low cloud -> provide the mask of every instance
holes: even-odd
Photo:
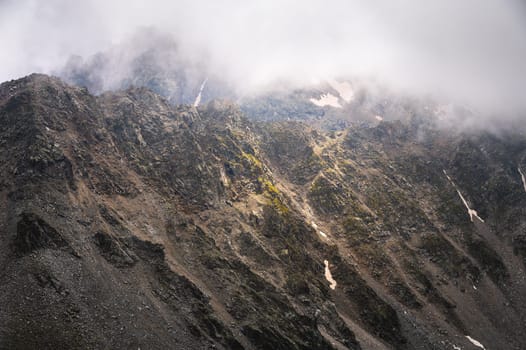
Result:
[[[469,106],[473,110],[500,118],[517,119],[526,114],[526,102],[523,91],[526,78],[526,9],[520,0],[483,1],[473,0],[418,0],[329,1],[313,0],[293,1],[251,1],[229,0],[220,1],[181,0],[177,1],[93,0],[74,2],[63,0],[0,0],[0,38],[3,53],[0,59],[0,80],[14,79],[35,71],[49,73],[63,66],[73,54],[88,58],[98,52],[111,52],[116,47],[127,48],[131,54],[150,44],[148,40],[133,42],[137,28],[153,28],[172,37],[177,46],[179,58],[189,62],[197,62],[240,91],[252,92],[279,82],[303,84],[333,77],[344,77],[381,84],[395,91],[437,98]],[[115,75],[126,74],[126,66],[115,67]]]

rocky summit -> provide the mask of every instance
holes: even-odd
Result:
[[[217,100],[195,105],[177,105],[143,87],[94,95],[49,76],[34,75],[0,84],[0,349],[380,349],[526,349],[526,169],[526,137],[519,131],[500,133],[453,131],[421,116],[420,109],[397,108],[396,118],[388,118],[394,106],[379,117],[358,106],[330,115],[331,107],[310,104],[302,91],[288,97],[267,96],[240,104]],[[347,112],[362,116],[360,123],[343,120]]]

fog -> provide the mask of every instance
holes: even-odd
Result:
[[[152,45],[148,40],[134,41],[138,28],[152,28],[173,38],[179,53],[188,61],[198,61],[240,91],[249,93],[281,83],[305,84],[335,77],[347,77],[357,81],[373,82],[404,93],[433,97],[455,103],[463,104],[497,118],[519,118],[526,115],[526,99],[524,95],[524,83],[526,79],[526,7],[519,0],[381,0],[359,1],[277,0],[255,1],[227,0],[219,1],[181,0],[177,1],[91,0],[76,2],[65,0],[0,0],[0,41],[2,48],[0,59],[0,81],[14,79],[33,72],[51,73],[64,65],[73,54],[88,58],[98,52],[126,47],[133,51],[140,45]],[[126,74],[125,67],[119,66],[120,74]]]

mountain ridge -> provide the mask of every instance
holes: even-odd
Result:
[[[402,121],[384,121],[329,131],[309,122],[261,121],[231,102],[212,101],[201,106],[174,105],[143,87],[93,96],[85,89],[67,85],[56,78],[34,75],[0,85],[0,119],[6,127],[1,131],[2,197],[0,228],[6,233],[0,245],[1,260],[5,263],[0,298],[7,311],[0,316],[0,348],[113,348],[141,348],[352,349],[447,349],[473,346],[468,334],[488,348],[520,348],[526,341],[521,331],[526,316],[523,218],[525,198],[519,171],[526,155],[526,142],[521,134],[505,139],[486,134],[451,134],[411,116]],[[459,192],[484,221],[470,219]],[[333,291],[325,277],[325,261],[337,284]]]

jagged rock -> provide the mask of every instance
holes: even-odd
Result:
[[[0,241],[0,258],[4,267],[0,275],[0,348],[167,349],[325,349],[342,348],[449,349],[451,343],[468,348],[467,333],[489,348],[519,348],[526,343],[521,325],[525,315],[525,281],[514,277],[525,272],[523,220],[526,196],[518,168],[526,156],[526,142],[520,134],[507,135],[505,139],[481,134],[457,134],[423,121],[421,106],[388,101],[378,106],[370,96],[362,96],[336,113],[308,102],[320,91],[301,90],[271,106],[272,96],[237,107],[233,102],[219,101],[192,106],[176,106],[142,86],[93,96],[85,89],[68,86],[56,78],[34,75],[0,85],[0,213],[0,226],[7,238]],[[349,114],[366,121],[378,108],[386,118],[381,122],[350,122]],[[467,206],[485,220],[471,221]],[[284,110],[294,121],[283,121],[278,112]],[[325,266],[337,285],[328,282]]]
[[[23,212],[16,226],[16,236],[14,242],[16,251],[21,254],[26,254],[39,249],[64,249],[73,252],[67,241],[60,235],[58,231],[51,226],[36,214]]]
[[[137,257],[136,259],[135,254],[126,247],[125,243],[118,239],[110,236],[103,232],[97,232],[93,238],[96,244],[99,248],[102,254],[107,261],[113,264],[118,267],[128,267],[132,266],[136,263]]]

